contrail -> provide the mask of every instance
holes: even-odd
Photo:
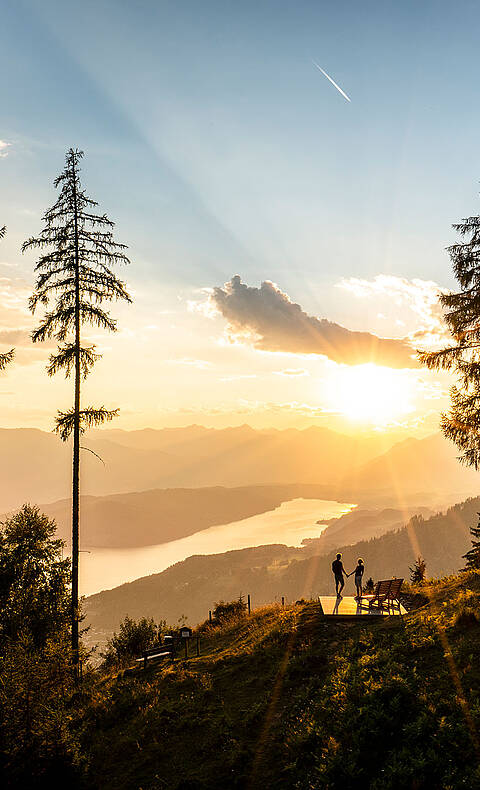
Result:
[[[333,85],[348,102],[351,102],[351,99],[349,97],[339,86],[313,59],[312,62],[320,71]]]

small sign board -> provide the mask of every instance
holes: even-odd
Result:
[[[192,635],[192,629],[188,627],[185,626],[180,628],[180,637],[183,638],[190,638]]]

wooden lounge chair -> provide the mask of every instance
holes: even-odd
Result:
[[[373,595],[361,596],[369,600],[369,608],[376,606],[382,608],[386,604],[388,609],[396,601],[400,608],[399,594],[403,583],[403,578],[401,579],[390,579],[378,581],[375,587]]]

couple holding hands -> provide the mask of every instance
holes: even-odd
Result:
[[[335,560],[332,563],[332,570],[334,574],[337,597],[340,597],[345,583],[344,580],[344,576],[348,577],[354,573],[355,575],[355,583],[357,594],[355,597],[356,600],[360,600],[362,596],[362,583],[364,571],[364,564],[362,558],[358,558],[355,570],[350,573],[347,573],[343,566],[341,553],[338,553]]]

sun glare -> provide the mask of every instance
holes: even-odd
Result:
[[[384,426],[396,422],[415,409],[412,402],[413,394],[413,385],[409,371],[402,371],[378,366],[373,363],[351,367],[342,365],[329,382],[327,395],[332,409],[338,411],[345,417],[353,421],[367,423],[377,426]]]

